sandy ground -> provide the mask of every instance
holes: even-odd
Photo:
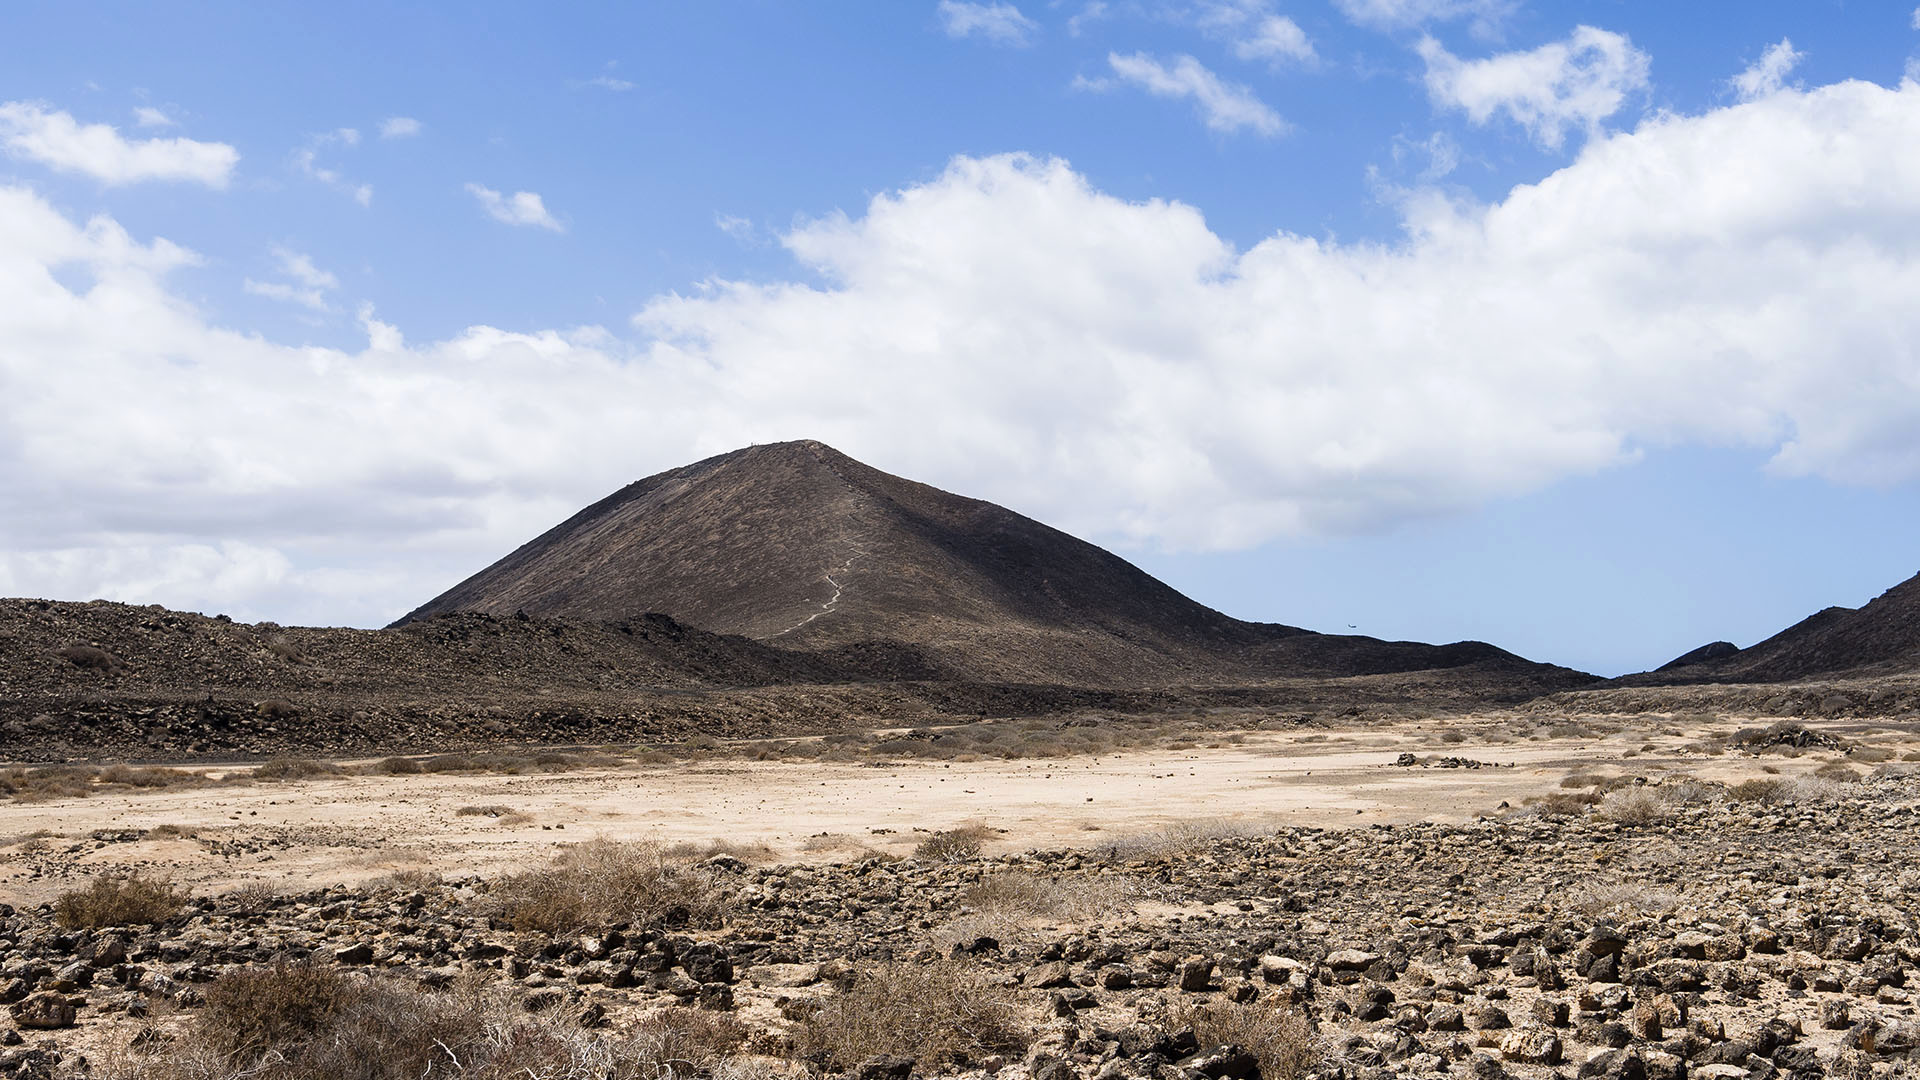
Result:
[[[1456,822],[1521,807],[1577,769],[1660,778],[1680,773],[1731,783],[1772,771],[1791,776],[1836,758],[1829,752],[1792,758],[1702,754],[1692,748],[1703,733],[1639,724],[1607,735],[1482,742],[1412,725],[1370,730],[1253,733],[1238,746],[1037,761],[816,764],[727,761],[519,776],[471,775],[375,776],[179,789],[32,803],[0,802],[0,903],[41,902],[86,875],[131,868],[159,872],[204,893],[258,880],[289,889],[359,881],[402,870],[489,874],[533,865],[553,845],[601,837],[698,844],[763,845],[781,860],[846,859],[866,848],[905,855],[930,831],[977,823],[998,831],[988,850],[1093,846],[1171,826],[1254,827],[1267,823],[1339,827],[1428,820]],[[1484,761],[1482,768],[1400,767],[1394,759],[1406,752]],[[504,808],[512,817],[458,812],[471,807]],[[172,825],[178,836],[139,836]]]

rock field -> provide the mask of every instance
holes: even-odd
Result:
[[[13,1027],[0,1026],[0,1077],[132,1076],[193,1038],[195,1017],[230,972],[295,960],[406,983],[430,993],[484,979],[521,1014],[615,1034],[659,1009],[733,1017],[742,1035],[727,1062],[683,1069],[712,1077],[847,1072],[864,1080],[922,1075],[1287,1080],[1272,1047],[1215,1043],[1221,1015],[1299,1022],[1293,1076],[1736,1078],[1911,1075],[1920,1069],[1920,772],[1891,766],[1851,784],[1786,786],[1761,798],[1702,783],[1648,784],[1612,811],[1518,812],[1462,825],[1425,824],[1137,838],[1096,848],[983,856],[961,836],[944,851],[825,865],[754,865],[721,853],[690,867],[724,910],[710,919],[671,909],[658,920],[559,933],[512,930],[496,901],[499,883],[470,874],[276,896],[255,890],[195,899],[156,925],[65,929],[52,906],[0,910],[0,995]],[[918,1059],[905,1052],[842,1060],[818,1049],[817,1021],[883,969],[958,972],[1013,1008],[1010,1041]]]

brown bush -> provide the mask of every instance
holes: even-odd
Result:
[[[929,1074],[948,1064],[966,1065],[995,1053],[1017,1053],[1024,1049],[1030,1035],[1019,1022],[1013,998],[1005,988],[991,985],[985,974],[958,964],[941,963],[926,965],[889,964],[858,971],[851,986],[832,997],[795,1032],[795,1052],[827,1068],[841,1071],[878,1054],[912,1057]]]
[[[917,845],[913,853],[916,858],[932,861],[951,862],[963,861],[980,855],[985,840],[993,835],[993,830],[983,825],[974,824],[932,833]]]
[[[425,771],[420,763],[412,758],[400,757],[395,756],[383,759],[375,763],[370,769],[374,772],[387,775],[410,775],[419,774]]]
[[[270,780],[292,780],[341,775],[343,771],[340,767],[331,763],[309,759],[289,757],[276,757],[269,760],[254,769],[252,775],[255,779]]]
[[[34,768],[16,768],[0,771],[0,794],[21,801],[36,801],[63,798],[87,797],[93,789],[91,769],[72,766],[45,766]]]
[[[184,1037],[100,1056],[93,1073],[97,1080],[406,1080],[440,1076],[482,1079],[590,1077],[600,1080],[652,1080],[750,1076],[744,1062],[732,1057],[745,1040],[745,1029],[731,1017],[675,1007],[654,1012],[616,1037],[583,1029],[565,1009],[530,1015],[499,987],[467,978],[440,992],[389,976],[346,974],[312,963],[232,970],[207,987],[205,1005]]]
[[[228,1052],[255,1051],[295,1047],[330,1027],[354,1003],[365,1000],[372,988],[370,981],[352,978],[334,968],[306,961],[232,970],[210,983],[205,992],[205,1004],[196,1021],[201,1035]]]
[[[689,925],[716,925],[726,910],[726,893],[710,874],[670,858],[656,843],[597,840],[565,848],[544,868],[498,880],[485,899],[484,907],[516,929],[559,933],[626,924],[644,928]]]
[[[56,918],[62,926],[69,928],[96,928],[151,924],[163,921],[177,914],[186,902],[186,894],[175,889],[171,883],[134,874],[122,876],[105,876],[93,878],[86,887],[61,894],[54,902]]]
[[[1202,1048],[1231,1043],[1253,1054],[1259,1063],[1261,1080],[1300,1080],[1321,1060],[1309,1019],[1300,1011],[1269,999],[1243,1003],[1216,1001],[1190,1009],[1180,1020],[1191,1026]]]
[[[1730,797],[1738,801],[1775,805],[1785,803],[1791,800],[1793,789],[1792,781],[1776,778],[1764,778],[1744,781],[1732,787],[1729,792]]]
[[[209,783],[208,778],[203,774],[173,768],[155,767],[139,767],[117,764],[100,769],[94,777],[99,784],[128,786],[148,789]]]

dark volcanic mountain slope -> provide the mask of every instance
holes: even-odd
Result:
[[[1532,664],[1479,642],[1438,646],[1316,634],[1293,627],[1241,622],[1194,602],[1111,553],[991,503],[965,498],[872,469],[815,441],[755,446],[646,478],[589,507],[397,623],[454,610],[612,621],[658,610],[691,625],[809,651],[879,641],[905,644],[952,678],[1112,686],[1236,682],[1305,675],[1335,677],[1477,666],[1525,691],[1558,688],[1580,682],[1578,674]]]
[[[1620,682],[1629,685],[1716,682],[1779,682],[1818,677],[1855,677],[1920,672],[1920,574],[1887,591],[1861,608],[1829,607],[1747,649],[1718,651],[1718,656],[1683,664],[1693,653],[1653,672],[1627,677]]]

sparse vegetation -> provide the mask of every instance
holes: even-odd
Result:
[[[993,835],[993,829],[981,824],[970,824],[947,830],[936,831],[925,838],[914,848],[914,857],[925,860],[948,862],[957,862],[978,857],[982,852],[985,841]]]
[[[587,1030],[565,1013],[526,1013],[499,989],[469,978],[437,992],[399,978],[345,973],[313,963],[237,969],[211,983],[184,1039],[135,1037],[103,1057],[93,1074],[103,1080],[401,1080],[441,1076],[490,1080],[594,1077],[598,1080],[708,1080],[754,1076],[760,1071],[736,1055],[745,1040],[745,1029],[732,1017],[676,1007],[652,1012],[617,1035]]]
[[[1309,1019],[1297,1009],[1269,998],[1243,1003],[1218,1000],[1187,1010],[1180,1020],[1191,1027],[1200,1046],[1236,1045],[1256,1056],[1261,1080],[1299,1080],[1310,1072],[1322,1057]]]
[[[925,965],[903,964],[879,965],[857,971],[850,987],[832,997],[794,1033],[797,1053],[825,1068],[838,1072],[879,1054],[911,1057],[930,1073],[945,1065],[970,1065],[994,1053],[1016,1053],[1025,1048],[1029,1034],[1019,1022],[1015,999],[1005,987],[993,985],[984,973],[961,964],[939,962]]]
[[[303,758],[289,757],[277,757],[268,760],[253,770],[252,775],[257,780],[299,780],[343,775],[344,771],[341,767],[332,763]]]
[[[626,924],[636,928],[713,925],[727,907],[724,891],[711,874],[670,857],[657,843],[597,840],[565,848],[545,867],[497,881],[486,899],[485,907],[516,929],[559,933]]]
[[[96,876],[85,887],[63,893],[54,902],[55,917],[66,928],[86,929],[153,924],[173,917],[185,904],[187,897],[169,882],[137,874]]]

